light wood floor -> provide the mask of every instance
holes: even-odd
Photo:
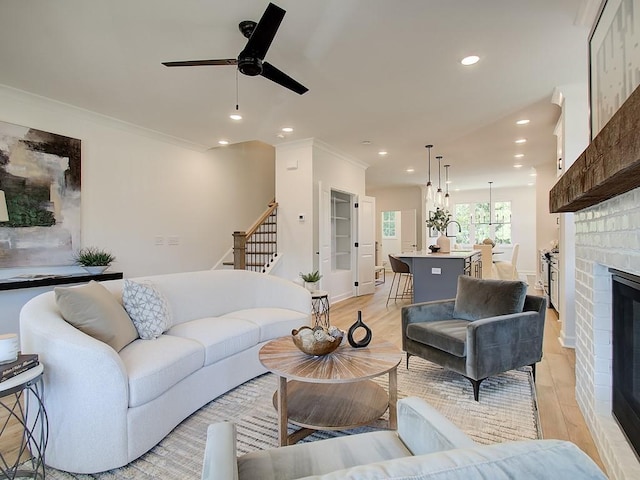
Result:
[[[575,355],[572,349],[563,348],[558,341],[560,326],[555,311],[549,308],[545,325],[544,358],[537,366],[536,387],[541,421],[544,438],[569,440],[575,443],[586,453],[604,470],[602,463],[575,399]],[[401,349],[400,310],[403,305],[410,304],[407,300],[395,302],[391,301],[387,308],[385,304],[392,275],[388,275],[386,283],[376,287],[376,294],[348,299],[330,306],[330,323],[346,330],[357,318],[357,311],[362,310],[363,320],[372,330],[374,336],[383,336]],[[0,451],[5,455],[14,456],[19,444],[20,430],[10,426],[0,439]],[[4,421],[4,414],[0,411],[0,422]]]
[[[603,465],[575,398],[575,350],[562,347],[558,341],[560,326],[555,310],[548,308],[545,325],[544,352],[542,361],[536,366],[536,386],[538,405],[544,438],[569,440],[576,444],[586,453],[604,470]],[[381,335],[401,349],[400,307],[411,303],[407,300],[395,302],[392,300],[385,306],[392,274],[388,274],[386,283],[376,287],[376,294],[348,299],[330,306],[330,323],[342,329],[346,329],[357,320],[357,310],[362,310],[363,321],[372,329],[374,337]],[[403,362],[399,368],[405,368]],[[531,291],[532,295],[540,292]]]

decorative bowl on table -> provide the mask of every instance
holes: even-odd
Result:
[[[326,355],[336,350],[341,343],[345,333],[333,326],[326,328],[321,326],[317,326],[313,328],[307,326],[303,326],[298,329],[292,330],[292,338],[295,345],[304,353],[309,355],[318,356]]]

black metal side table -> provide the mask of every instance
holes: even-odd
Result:
[[[318,290],[311,292],[312,300],[312,311],[314,322],[314,327],[319,325],[329,329],[330,324],[329,319],[329,310],[330,308],[327,291]]]
[[[45,471],[44,457],[48,438],[48,423],[43,401],[43,365],[40,364],[0,384],[0,438],[7,433],[9,425],[16,422],[22,426],[23,432],[15,461],[10,460],[7,453],[0,452],[0,479],[32,478],[45,479]],[[32,453],[29,460],[23,461],[22,457],[28,449]]]

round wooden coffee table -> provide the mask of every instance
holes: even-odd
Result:
[[[303,353],[295,346],[291,337],[283,337],[266,343],[260,350],[259,359],[266,368],[278,376],[278,388],[274,396],[274,405],[278,412],[280,446],[293,444],[316,430],[342,430],[372,423],[389,409],[389,429],[397,429],[397,367],[402,358],[402,352],[389,342],[374,342],[363,348],[352,348],[346,341],[332,353],[325,356],[311,356]],[[369,379],[389,373],[389,393]],[[287,426],[288,422],[304,427],[288,436]]]

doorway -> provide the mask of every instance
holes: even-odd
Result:
[[[388,264],[388,255],[417,250],[416,213],[414,208],[409,210],[385,211],[381,212],[381,240],[380,257],[377,264],[384,265]]]

